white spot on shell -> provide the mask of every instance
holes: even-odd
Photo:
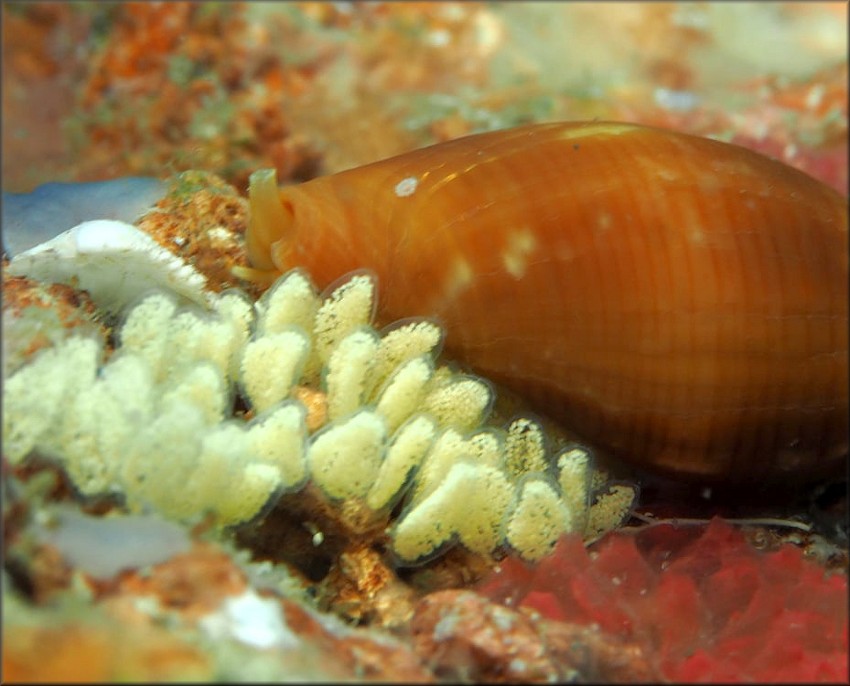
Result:
[[[661,179],[668,181],[674,181],[678,179],[680,175],[676,170],[671,168],[659,165],[654,166],[654,173]]]
[[[395,193],[397,197],[409,197],[416,191],[418,184],[418,179],[414,177],[406,177],[397,183],[395,187]]]
[[[528,265],[528,258],[535,249],[537,245],[536,239],[533,233],[527,229],[523,229],[508,236],[508,240],[505,252],[503,254],[503,263],[508,273],[515,278],[519,279],[524,275]]]
[[[611,227],[613,223],[613,219],[610,213],[604,211],[596,216],[596,234],[601,235],[607,232]]]
[[[692,243],[698,245],[704,243],[706,238],[702,228],[698,225],[695,224],[690,227],[688,235]]]
[[[471,266],[468,261],[462,258],[457,258],[450,267],[442,288],[442,297],[437,303],[436,307],[442,307],[443,304],[452,300],[473,284],[474,274]]]

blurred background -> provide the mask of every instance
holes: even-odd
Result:
[[[94,180],[126,175],[165,175],[192,168],[218,173],[244,193],[250,172],[260,167],[274,166],[282,182],[299,181],[469,133],[540,121],[603,118],[648,123],[736,142],[787,161],[847,193],[847,4],[842,2],[742,3],[332,2],[257,3],[215,2],[4,2],[3,7],[2,183],[5,191],[23,192],[49,180]]]

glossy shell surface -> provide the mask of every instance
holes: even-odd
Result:
[[[634,464],[685,477],[736,482],[809,478],[835,470],[846,457],[848,433],[848,246],[846,198],[803,173],[743,148],[707,139],[629,124],[593,122],[542,124],[462,138],[280,190],[281,205],[252,218],[248,246],[254,266],[277,273],[294,266],[306,267],[318,284],[328,284],[350,270],[367,266],[379,275],[382,319],[425,314],[439,319],[447,329],[446,353],[522,394],[541,412],[560,420],[588,442]]]

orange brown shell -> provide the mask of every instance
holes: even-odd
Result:
[[[381,289],[379,319],[419,315],[435,317],[445,326],[447,354],[525,396],[539,411],[562,421],[588,442],[637,465],[676,475],[714,481],[802,480],[831,472],[846,458],[848,438],[848,224],[846,198],[799,171],[745,149],[707,139],[631,124],[595,122],[542,124],[465,137],[273,192],[252,189],[252,215],[247,241],[256,279],[268,279],[297,265],[307,268],[318,285],[326,285],[352,269],[367,267],[377,273]]]

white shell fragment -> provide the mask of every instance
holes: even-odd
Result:
[[[114,220],[95,220],[81,223],[51,239],[17,255],[10,262],[8,268],[9,274],[32,278],[40,281],[69,284],[88,292],[99,307],[114,313],[119,311],[149,291],[157,289],[173,292],[199,305],[208,305],[211,297],[206,290],[206,278],[193,267],[158,244],[147,234],[130,224]]]

